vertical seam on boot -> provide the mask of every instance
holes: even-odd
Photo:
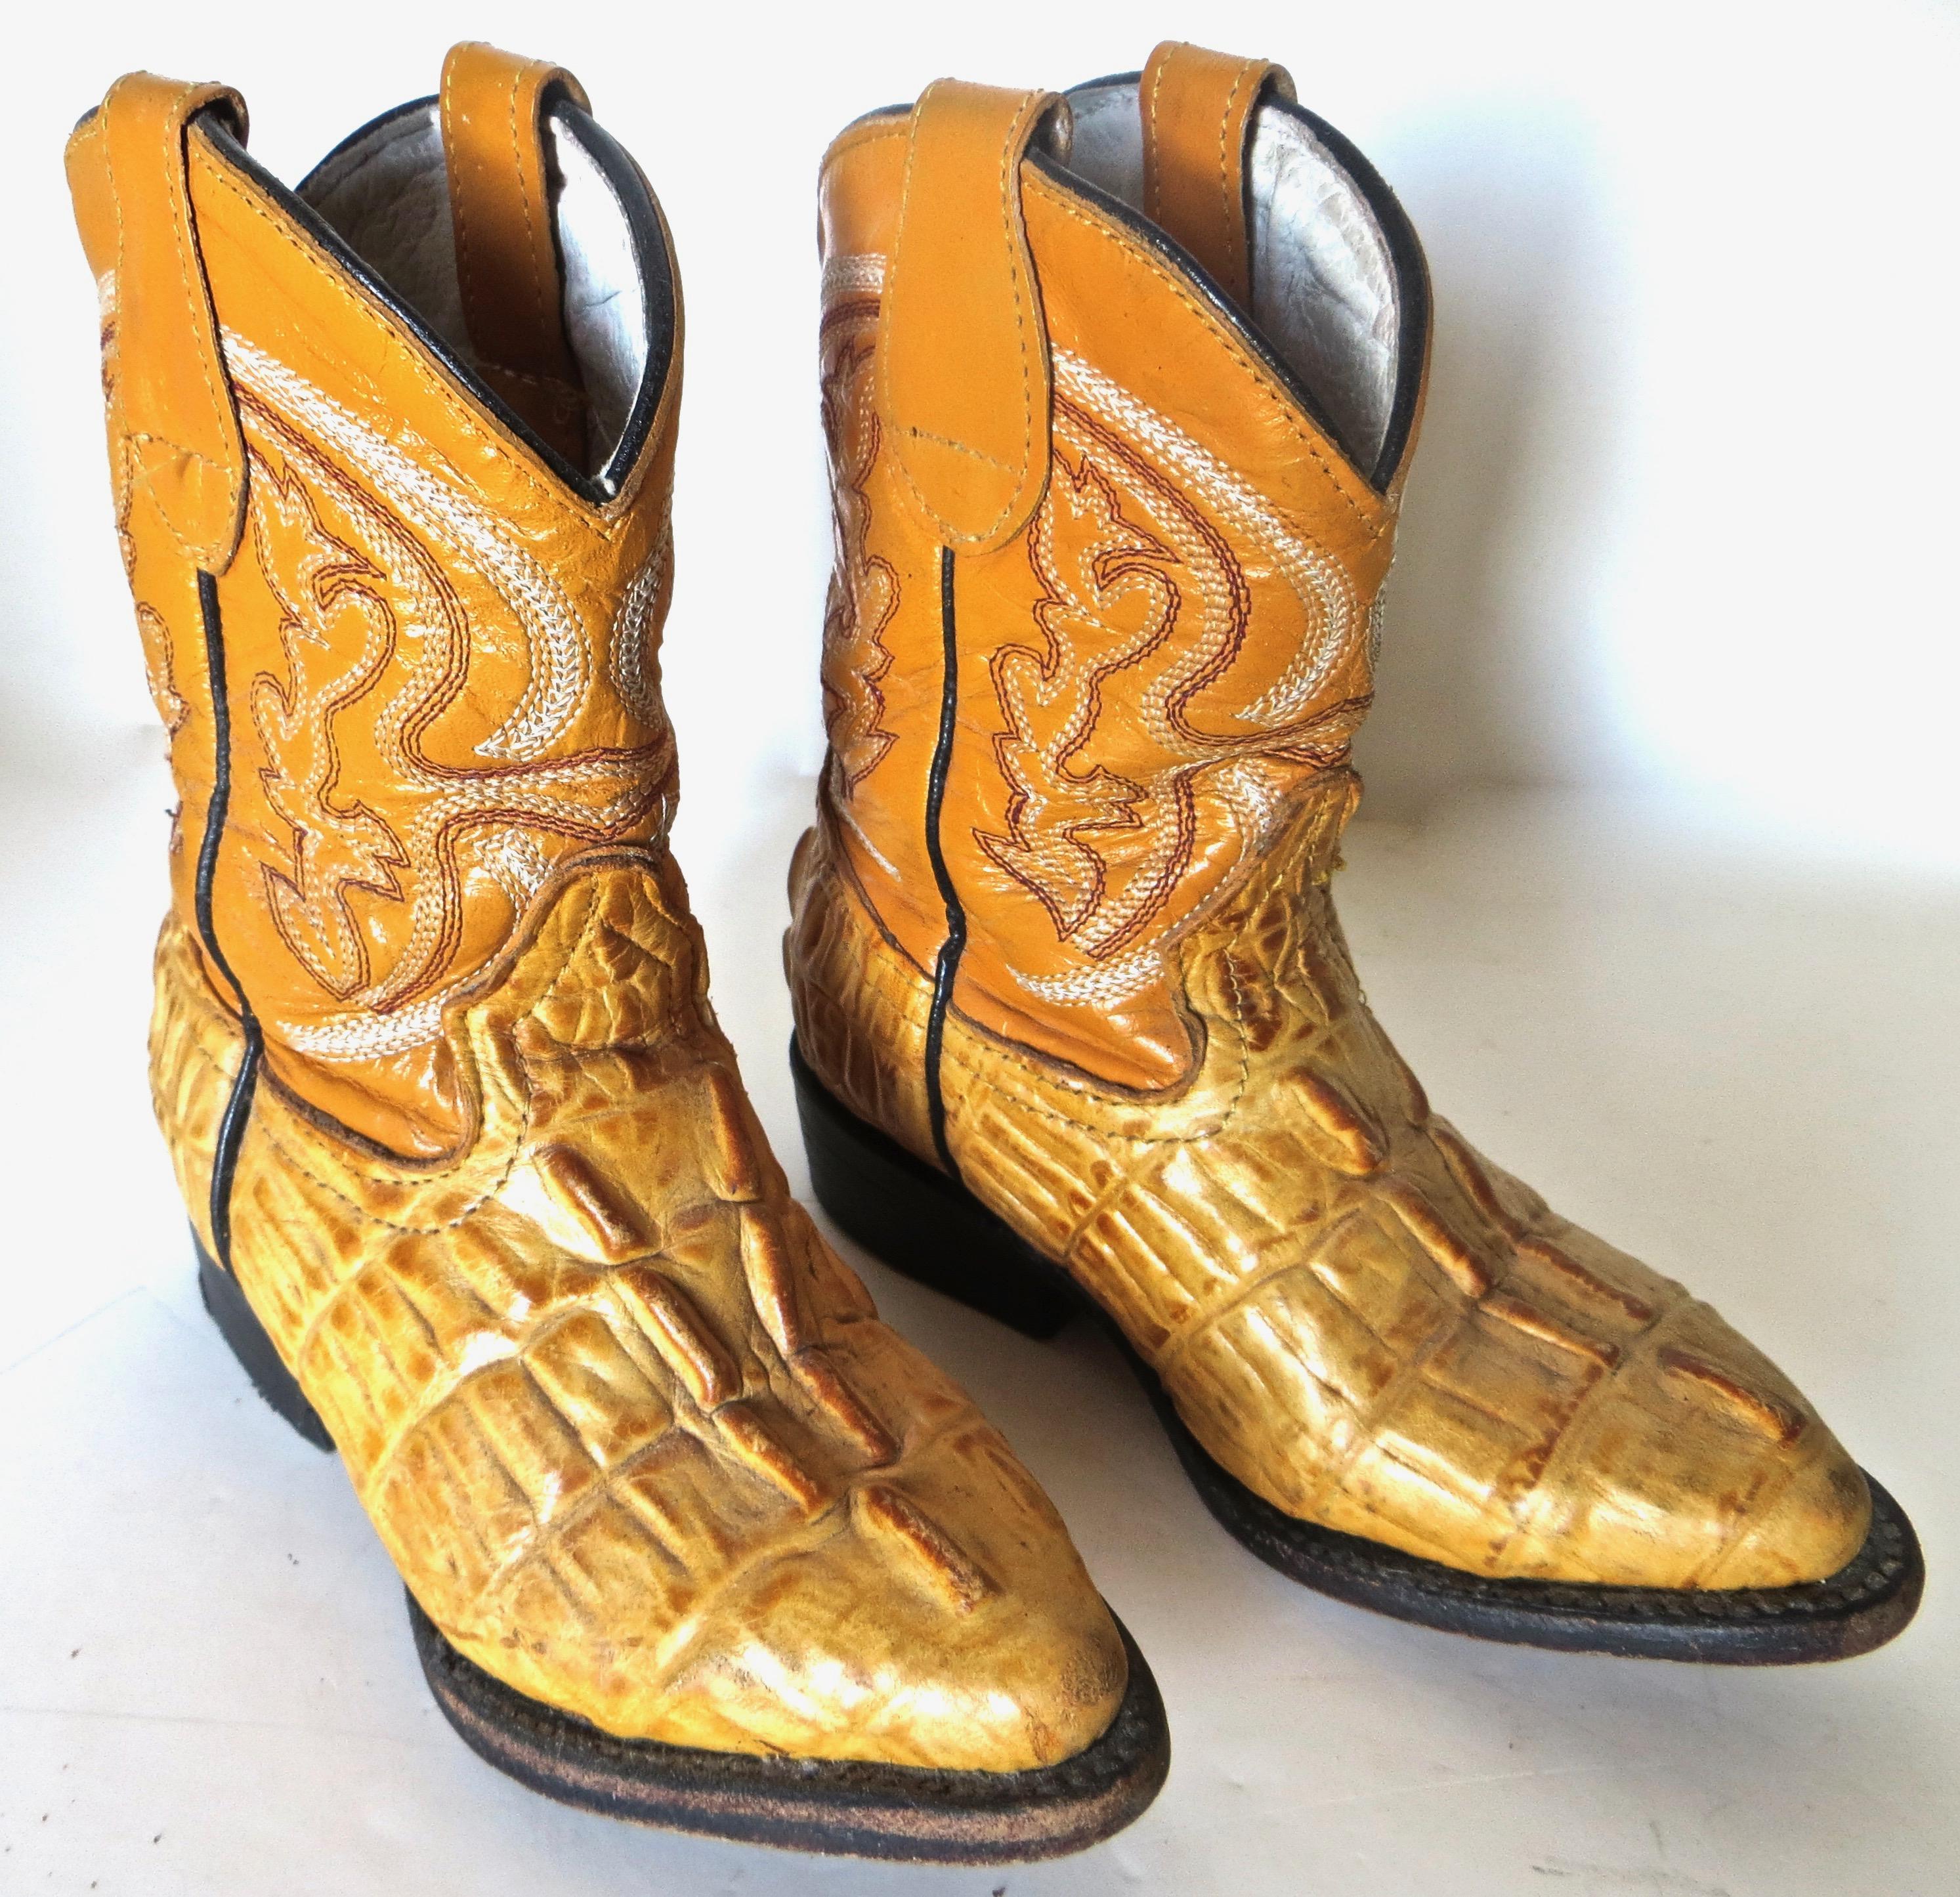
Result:
[[[214,775],[200,847],[195,891],[197,925],[207,954],[234,991],[243,1036],[243,1053],[219,1125],[214,1151],[208,1211],[214,1255],[224,1269],[231,1270],[231,1195],[237,1157],[250,1114],[262,1052],[262,1032],[241,985],[218,943],[213,916],[213,890],[219,850],[228,817],[231,781],[231,727],[221,610],[215,576],[200,568],[197,581],[213,715]]]
[[[941,1071],[945,1019],[966,937],[966,918],[947,865],[940,837],[943,807],[956,723],[958,677],[953,550],[943,546],[940,555],[940,610],[943,650],[942,699],[938,729],[928,781],[926,810],[926,845],[937,888],[946,911],[947,934],[937,956],[924,1055],[929,1124],[935,1147],[945,1171],[956,1181],[962,1176],[948,1144]]]

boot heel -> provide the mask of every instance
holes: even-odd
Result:
[[[1035,1338],[1052,1338],[1083,1308],[1083,1297],[1060,1269],[1042,1257],[957,1184],[842,1107],[827,1091],[803,1058],[793,1037],[789,1053],[804,1143],[817,1202],[846,1233],[895,1270]]]
[[[200,1293],[207,1312],[263,1400],[309,1443],[331,1454],[336,1447],[325,1425],[280,1358],[271,1339],[247,1302],[235,1278],[211,1258],[193,1234],[199,1262]]]

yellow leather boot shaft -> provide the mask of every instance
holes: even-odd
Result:
[[[410,1154],[446,1151],[462,1132],[461,1109],[438,1034],[442,1005],[482,970],[558,859],[575,849],[663,835],[675,790],[672,735],[652,690],[658,627],[668,590],[669,507],[681,367],[678,325],[644,449],[617,493],[596,500],[577,494],[379,297],[320,226],[260,173],[205,110],[182,131],[192,279],[206,286],[223,352],[218,407],[236,417],[249,479],[237,557],[185,542],[142,480],[141,431],[113,394],[110,418],[125,552],[166,721],[195,715],[211,693],[186,659],[206,644],[196,574],[208,575],[231,740],[226,836],[206,899],[222,956],[265,1032],[267,1065],[280,1082],[361,1135]],[[131,224],[110,161],[132,94],[120,89],[76,135],[72,167],[91,181],[81,215],[106,311],[106,379],[120,391],[129,357],[173,387],[203,382],[212,360],[180,365],[167,340],[184,328],[140,273],[149,259],[117,255],[97,233]],[[180,785],[187,812],[209,803],[208,736],[186,747]],[[179,912],[191,916],[201,834],[177,848]]]
[[[1205,1451],[1236,1480],[1287,1513],[1478,1574],[1684,1588],[1777,1587],[1833,1574],[1860,1548],[1871,1515],[1863,1475],[1790,1380],[1682,1287],[1561,1218],[1438,1119],[1365,1005],[1328,889],[1358,790],[1348,747],[1371,698],[1378,610],[1420,409],[1428,310],[1419,251],[1386,187],[1261,63],[1166,47],[1143,79],[1072,94],[1079,163],[1035,148],[1020,161],[1017,188],[1052,377],[1048,485],[1021,531],[1000,546],[965,549],[908,504],[873,365],[887,349],[892,247],[931,211],[907,185],[918,119],[881,114],[840,136],[822,172],[822,380],[839,552],[825,630],[823,684],[831,743],[816,828],[797,853],[787,955],[800,1048],[839,1102],[959,1181],[1115,1317]],[[1376,319],[1316,355],[1278,295],[1299,228],[1244,193],[1258,170],[1255,110],[1287,154],[1344,194],[1342,216],[1379,235],[1384,291]],[[1326,370],[1339,351],[1394,397],[1376,437],[1360,440],[1350,387]],[[1224,193],[1262,217],[1217,218],[1223,143]]]
[[[1394,510],[1301,408],[1231,322],[1136,231],[1029,161],[1019,180],[1053,379],[1047,491],[1023,532],[955,567],[958,698],[937,840],[969,928],[956,1004],[975,1020],[1124,1087],[1166,1087],[1188,1071],[1194,1049],[1163,960],[1164,948],[1258,848],[1260,821],[1316,773],[1341,762],[1371,693],[1370,614],[1392,554]],[[921,966],[933,964],[945,928],[919,820],[939,731],[944,643],[940,535],[912,507],[894,454],[881,453],[892,412],[867,377],[885,339],[880,314],[886,259],[905,188],[911,128],[897,118],[855,127],[834,146],[823,172],[825,412],[833,434],[842,549],[824,658],[841,846],[888,927]],[[940,355],[941,376],[957,380],[963,352]]]

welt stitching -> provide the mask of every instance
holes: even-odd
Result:
[[[1328,475],[1338,497],[1354,517],[1369,541],[1378,540],[1390,530],[1388,520],[1373,521],[1348,491],[1343,469],[1329,461],[1281,399],[1265,385],[1265,372],[1258,370],[1254,393],[1306,453]],[[1245,356],[1242,346],[1214,315],[1183,289],[1172,272],[1141,248],[1131,253],[1242,362],[1258,370]],[[1073,206],[1063,195],[1038,179],[1036,186],[1052,208],[1103,236],[1112,235],[1109,226]]]

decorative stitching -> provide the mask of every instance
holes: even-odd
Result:
[[[1107,221],[1087,214],[1037,173],[1028,185],[1052,210],[1122,245],[1134,261],[1157,277],[1167,291],[1208,329],[1248,373],[1254,384],[1251,393],[1270,411],[1291,438],[1328,476],[1336,493],[1371,543],[1392,530],[1392,517],[1374,518],[1348,492],[1344,469],[1328,460],[1314,438],[1303,428],[1293,407],[1271,387],[1268,376],[1219,317],[1185,290],[1170,269]]]
[[[856,340],[857,333],[877,315],[876,302],[846,304],[826,314],[821,326],[825,358],[819,396],[828,460],[834,547],[834,567],[825,606],[821,680],[826,734],[839,771],[842,799],[870,774],[897,740],[884,724],[886,704],[882,684],[895,660],[882,635],[898,610],[900,587],[892,563],[868,552],[872,512],[867,487],[880,447],[882,429],[870,369],[875,362],[875,343]]]
[[[928,442],[970,457],[987,465],[1011,474],[1017,473],[1009,464],[960,441],[916,426],[908,425],[905,431],[910,438]]]
[[[1226,243],[1234,292],[1249,297],[1249,260],[1244,228],[1242,187],[1236,193],[1232,188],[1232,168],[1230,148],[1236,104],[1249,77],[1261,68],[1256,62],[1242,63],[1226,100],[1219,135],[1220,184]]]
[[[1161,223],[1161,158],[1158,127],[1162,85],[1169,59],[1157,64],[1149,95],[1147,109],[1143,115],[1144,157],[1144,215],[1153,221]]]
[[[466,687],[471,654],[470,616],[440,562],[376,496],[394,501],[448,550],[471,559],[500,590],[518,624],[531,628],[549,608],[583,661],[583,632],[549,578],[481,511],[406,461],[358,421],[240,338],[233,346],[244,381],[241,396],[266,457],[283,451],[287,473],[262,457],[253,545],[280,611],[287,679],[259,675],[251,700],[269,800],[293,832],[291,869],[264,864],[269,910],[288,948],[326,990],[359,1011],[321,1022],[279,1024],[287,1044],[321,1058],[367,1058],[420,1044],[440,1028],[439,1005],[465,977],[437,991],[463,939],[460,851],[473,836],[494,855],[511,827],[590,842],[615,842],[662,804],[673,773],[672,734],[660,718],[649,742],[466,769],[435,762],[423,748],[427,730]],[[409,677],[374,713],[375,740],[412,807],[406,825],[363,802],[346,806],[334,794],[339,767],[335,716],[375,686],[395,648],[399,615],[423,635]],[[370,979],[367,934],[345,907],[355,891],[409,905],[409,938],[391,967]],[[293,635],[345,610],[365,616],[368,641],[343,676],[316,689],[308,678],[316,645],[331,651],[333,640]],[[353,482],[259,392],[275,393],[342,449],[374,457],[364,470],[375,492]],[[352,523],[364,552],[326,535],[301,474]],[[317,531],[290,575],[282,572],[288,541],[310,519]],[[272,533],[273,511],[291,515],[281,533]],[[533,667],[532,687],[546,679],[547,668]],[[424,995],[430,1005],[396,1013]]]
[[[425,469],[389,440],[257,345],[228,329],[224,333],[243,383],[266,403],[343,454],[384,498],[450,549],[472,562],[506,598],[530,640],[532,674],[517,705],[492,734],[475,746],[479,753],[528,762],[562,737],[577,716],[587,690],[587,638],[582,619],[555,579],[475,498]]]
[[[220,164],[210,166],[210,181],[234,199],[240,208],[266,225],[274,239],[295,253],[310,270],[327,277],[342,302],[377,328],[400,352],[400,365],[441,406],[451,422],[473,438],[492,441],[507,465],[528,484],[533,503],[572,514],[599,538],[610,543],[628,529],[634,511],[628,504],[656,456],[643,453],[635,464],[634,480],[620,494],[597,505],[561,483],[544,484],[528,453],[514,456],[506,452],[505,437],[486,427],[483,411],[431,365],[425,343],[399,326],[384,307],[372,301],[356,285],[350,288],[317,248],[294,234]],[[663,419],[672,412],[675,384],[672,374],[649,431],[650,441],[660,433]]]

